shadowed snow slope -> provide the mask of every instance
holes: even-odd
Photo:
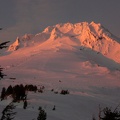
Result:
[[[109,106],[114,108],[119,104],[120,94],[120,42],[118,38],[113,35],[107,30],[102,26],[93,22],[89,23],[85,22],[73,24],[71,23],[59,24],[52,26],[47,27],[44,31],[35,35],[27,34],[21,37],[18,37],[14,43],[9,46],[7,53],[0,56],[0,64],[4,69],[4,73],[7,74],[0,82],[0,91],[4,87],[11,85],[13,86],[17,84],[31,84],[39,86],[44,84],[45,88],[44,94],[28,92],[28,106],[26,110],[23,109],[23,102],[15,103],[17,106],[15,110],[17,113],[14,120],[25,120],[36,119],[38,114],[38,106],[42,106],[47,113],[47,120],[88,120],[92,119],[92,115],[98,115],[98,108],[99,104],[104,107]],[[10,101],[11,99],[0,101],[0,113]],[[70,91],[70,94],[64,96],[59,94],[62,89]],[[57,110],[53,111],[52,109],[55,104]],[[55,92],[50,92],[53,88]],[[58,91],[58,95],[53,93]]]

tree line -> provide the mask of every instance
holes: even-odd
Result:
[[[12,101],[11,103],[10,103],[3,109],[1,118],[0,119],[1,120],[13,120],[14,119],[17,112],[15,112],[15,109],[16,107]],[[41,107],[39,107],[38,110],[39,111],[38,115],[37,120],[46,120],[47,118],[47,114],[43,108]]]
[[[25,86],[22,84],[18,85],[16,85],[12,87],[10,84],[7,88],[3,87],[2,89],[0,99],[1,97],[1,101],[5,99],[7,99],[8,95],[9,96],[13,98],[13,102],[17,102],[21,100],[23,100],[23,101],[27,99],[27,93],[28,91],[32,91],[36,92],[38,89],[36,85],[25,85]]]

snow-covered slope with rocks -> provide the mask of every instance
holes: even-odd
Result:
[[[9,46],[8,50],[6,55],[1,54],[0,59],[0,64],[4,69],[4,73],[7,74],[0,82],[0,92],[2,89],[2,87],[6,87],[10,85],[23,84],[30,84],[37,85],[38,89],[41,85],[45,85],[45,89],[43,93],[35,92],[37,93],[29,92],[27,97],[28,104],[27,109],[23,110],[23,102],[15,103],[16,107],[15,111],[17,112],[14,119],[17,120],[29,120],[31,119],[36,120],[38,115],[38,107],[41,106],[47,113],[47,120],[90,120],[93,116],[98,117],[98,108],[100,104],[102,108],[107,106],[115,108],[119,104],[120,94],[120,42],[118,38],[113,35],[101,25],[93,22],[89,23],[85,22],[73,24],[71,23],[59,24],[52,26],[47,27],[44,31],[35,35],[27,34],[21,37],[18,37],[14,43]],[[11,102],[11,98],[0,102],[0,113],[2,112],[3,108]],[[61,95],[59,91],[63,90],[69,90],[70,94],[66,95]],[[55,104],[56,110],[54,111],[52,110]]]

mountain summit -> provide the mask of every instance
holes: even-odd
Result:
[[[52,26],[47,27],[44,31],[35,35],[27,34],[21,37],[17,37],[16,41],[12,44],[9,47],[8,51],[15,51],[21,48],[37,46],[42,49],[54,49],[52,48],[59,50],[64,48],[65,49],[69,49],[71,46],[71,49],[74,48],[82,50],[84,48],[88,48],[99,53],[100,53],[108,58],[113,60],[117,62],[118,63],[120,63],[120,42],[118,38],[116,37],[106,29],[99,23],[97,24],[94,22],[89,23],[87,22],[83,22],[79,23],[74,23],[76,24],[68,23],[63,23]]]

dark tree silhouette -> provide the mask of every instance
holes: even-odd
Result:
[[[25,86],[22,84],[18,85],[18,84],[14,86],[9,85],[8,88],[3,88],[1,94],[0,98],[1,96],[1,100],[5,100],[3,99],[6,98],[9,96],[13,98],[13,102],[20,102],[22,99],[23,103],[26,99],[27,101],[27,95],[28,91],[32,91],[36,92],[38,90],[36,85],[25,85]]]
[[[69,94],[69,91],[67,90],[61,90],[60,94],[64,95]]]
[[[10,120],[14,119],[14,115],[17,113],[12,111],[14,110],[16,106],[11,102],[10,104],[6,106],[2,112],[2,116],[0,120]]]
[[[27,105],[27,100],[25,100],[23,106],[24,109],[26,109]]]
[[[6,91],[5,87],[2,88],[1,97],[1,101],[4,100],[4,99],[6,95]]]
[[[2,49],[7,47],[9,46],[5,45],[11,41],[8,41],[0,43],[0,49]]]
[[[112,112],[111,108],[105,107],[107,108],[104,108],[102,112],[103,112],[103,118],[100,114],[99,119],[102,120],[120,120],[120,111],[117,110],[117,109],[113,111]]]
[[[5,45],[11,41],[7,41],[5,42],[0,43],[0,49],[2,49],[7,47],[9,47]],[[3,68],[0,67],[0,81],[5,75],[6,77],[6,75],[2,73],[3,69]],[[1,31],[3,29],[1,28],[0,28]]]
[[[21,84],[22,85],[17,85],[13,87],[13,101],[16,102],[20,100],[24,100],[26,96],[25,91],[25,87]]]
[[[101,109],[99,105],[99,115],[98,116],[99,120],[120,120],[120,111],[118,109],[118,105],[113,111],[112,108],[105,107],[105,108],[101,110]],[[92,120],[96,120],[94,116]]]
[[[47,118],[47,114],[40,106],[39,108],[38,111],[39,109],[39,114],[37,118],[37,120],[46,120]]]
[[[6,76],[3,72],[2,74],[3,68],[0,67],[0,80],[5,76]]]
[[[7,88],[6,93],[7,97],[8,96],[13,94],[13,89],[11,85]]]
[[[37,90],[37,86],[35,85],[25,85],[25,90],[28,91],[32,91],[36,92]]]
[[[56,107],[55,104],[52,110],[56,110]]]

